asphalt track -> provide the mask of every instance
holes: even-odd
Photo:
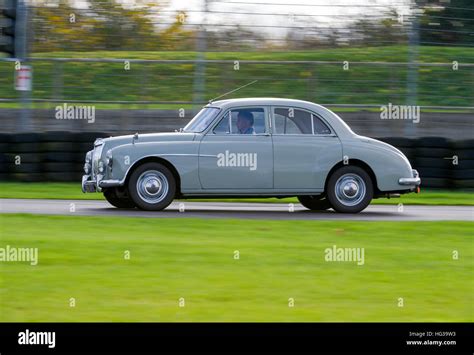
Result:
[[[270,203],[242,203],[175,201],[165,210],[158,212],[151,212],[135,209],[125,210],[112,207],[105,201],[77,200],[20,199],[0,199],[0,213],[21,213],[59,215],[104,216],[122,216],[156,218],[228,218],[251,219],[300,220],[351,220],[374,221],[426,221],[451,220],[474,221],[474,206],[426,206],[404,205],[402,210],[396,205],[372,205],[359,214],[339,214],[331,210],[322,212],[310,211],[298,204],[293,205]]]

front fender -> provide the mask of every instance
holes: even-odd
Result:
[[[108,171],[108,179],[120,181],[120,185],[124,185],[131,171],[145,159],[150,158],[156,158],[164,160],[173,166],[179,174],[182,188],[199,188],[198,169],[198,150],[199,142],[189,141],[182,141],[178,142],[158,142],[132,143],[118,146],[111,149],[111,153],[113,161],[111,167]]]

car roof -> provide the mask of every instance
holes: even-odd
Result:
[[[260,98],[248,98],[228,99],[208,102],[210,103],[204,107],[216,107],[224,110],[235,107],[244,106],[287,106],[291,106],[309,110],[322,115],[329,120],[329,123],[339,136],[350,136],[354,134],[350,128],[340,117],[330,110],[323,106],[307,101],[302,100],[281,98],[262,97]]]
[[[256,97],[258,98],[244,98],[230,99],[214,101],[209,102],[209,106],[212,106],[221,108],[225,108],[238,105],[292,105],[304,107],[309,105],[312,106],[321,106],[311,102],[302,100],[282,98],[260,97],[262,98]]]

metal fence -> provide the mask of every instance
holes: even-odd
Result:
[[[29,129],[36,109],[50,109],[61,103],[94,105],[97,110],[159,110],[196,109],[208,100],[252,81],[258,81],[231,97],[271,96],[301,99],[315,102],[341,110],[378,109],[386,104],[419,106],[426,111],[435,110],[472,112],[474,105],[474,48],[472,26],[474,10],[441,3],[443,9],[455,11],[455,15],[432,13],[413,1],[378,2],[349,6],[335,2],[305,3],[226,1],[204,1],[196,8],[191,5],[176,9],[160,9],[138,21],[132,16],[122,18],[118,3],[96,1],[92,9],[76,8],[74,2],[29,2],[26,41],[31,52],[19,64],[32,66],[33,87],[31,92],[19,92],[14,89],[14,77],[19,63],[11,59],[0,58],[0,109],[19,109],[18,128]],[[83,31],[84,36],[74,35],[75,31]],[[137,29],[124,33],[129,27]],[[114,20],[121,19],[115,27]]]
[[[75,102],[101,104],[136,105],[185,105],[202,104],[212,98],[256,79],[257,83],[233,96],[279,96],[307,100],[333,106],[348,107],[379,107],[388,103],[407,104],[412,103],[427,108],[472,108],[474,104],[474,63],[458,63],[455,68],[453,63],[353,62],[349,61],[241,60],[161,60],[70,58],[29,58],[21,63],[33,67],[33,89],[27,100],[36,103]],[[20,92],[14,90],[15,60],[0,59],[0,102],[19,102]],[[201,82],[200,87],[202,100],[196,101],[197,82]],[[412,82],[409,75],[410,71],[415,71],[417,80]],[[197,72],[198,64],[206,67],[202,73]]]

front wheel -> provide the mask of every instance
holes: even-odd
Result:
[[[327,198],[335,211],[343,213],[357,213],[365,209],[370,203],[373,197],[373,186],[371,178],[365,170],[356,166],[344,166],[334,172],[329,179],[326,192]]]
[[[331,206],[331,205],[327,199],[321,195],[312,196],[306,195],[304,196],[298,196],[298,199],[301,204],[308,209],[313,210],[320,210],[318,211],[326,210],[332,207]]]
[[[104,196],[109,203],[113,206],[117,208],[124,209],[131,209],[136,207],[135,204],[127,194],[123,192],[118,190],[117,188],[108,188],[103,191]]]
[[[176,190],[175,178],[168,168],[160,163],[150,162],[137,167],[132,173],[129,180],[128,187],[129,192],[132,199],[139,208],[145,210],[157,211],[165,209],[170,204],[174,198]]]

